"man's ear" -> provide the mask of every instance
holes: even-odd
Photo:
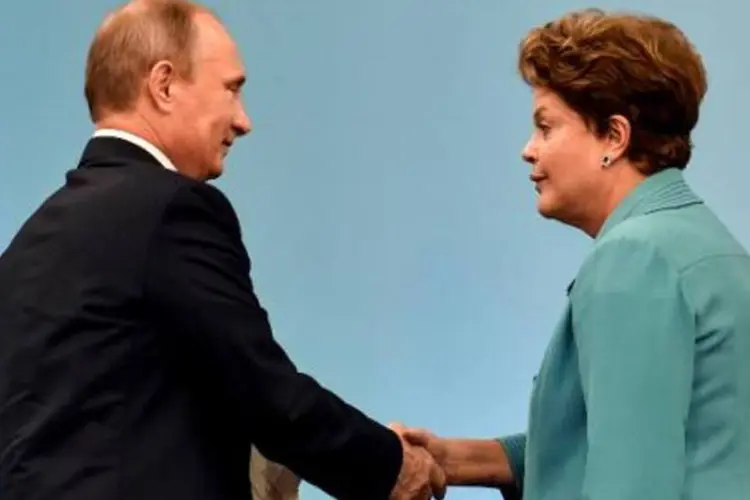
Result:
[[[149,74],[147,84],[148,93],[155,107],[164,112],[171,110],[173,103],[173,97],[171,91],[176,75],[174,66],[170,61],[163,60],[156,63],[152,68]]]

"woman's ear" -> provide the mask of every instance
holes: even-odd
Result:
[[[606,137],[608,144],[608,154],[610,161],[614,161],[624,156],[630,143],[632,128],[629,120],[621,115],[613,115],[609,120],[609,128]]]

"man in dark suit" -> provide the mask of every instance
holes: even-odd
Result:
[[[408,446],[397,434],[366,416],[299,371],[273,338],[266,313],[257,299],[249,276],[250,262],[241,239],[240,225],[230,203],[218,189],[204,182],[221,174],[225,155],[235,139],[249,132],[251,127],[239,94],[245,74],[234,42],[214,14],[190,2],[175,0],[141,0],[127,5],[110,15],[97,33],[87,58],[86,95],[96,132],[64,184],[27,220],[0,259],[0,496],[4,500],[248,500],[251,496],[247,465],[252,447],[338,499],[424,499],[444,493],[442,472],[424,449]]]

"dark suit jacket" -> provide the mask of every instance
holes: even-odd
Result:
[[[118,138],[95,138],[88,143],[79,166],[68,173],[65,185],[50,197],[23,226],[0,259],[0,497],[4,500],[249,500],[248,462],[252,442],[267,458],[283,464],[336,498],[386,500],[402,464],[401,444],[394,434],[298,371],[273,338],[267,315],[254,293],[237,217],[221,191],[161,167],[147,152]]]

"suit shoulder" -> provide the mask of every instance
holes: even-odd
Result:
[[[201,213],[207,216],[218,220],[230,221],[234,224],[238,224],[237,215],[232,205],[224,193],[216,187],[206,183],[197,182],[184,183],[180,184],[174,191],[169,201],[166,212],[177,213],[181,211],[190,211],[196,213]]]
[[[64,190],[70,193],[67,197],[88,198],[91,202],[103,205],[108,205],[110,209],[118,208],[143,215],[150,213],[162,218],[165,212],[171,209],[192,207],[220,214],[235,214],[225,195],[218,189],[211,185],[149,163],[130,161],[126,166],[110,168],[104,167],[77,169],[69,172]]]
[[[179,183],[165,205],[159,227],[164,228],[168,226],[172,227],[193,228],[203,227],[208,230],[207,224],[231,237],[237,245],[241,243],[241,229],[238,217],[232,205],[224,193],[216,187],[206,183],[196,181]]]
[[[224,213],[235,215],[234,209],[230,201],[222,191],[213,185],[203,182],[193,181],[180,184],[172,197],[171,204],[178,206],[191,206],[213,212]]]

